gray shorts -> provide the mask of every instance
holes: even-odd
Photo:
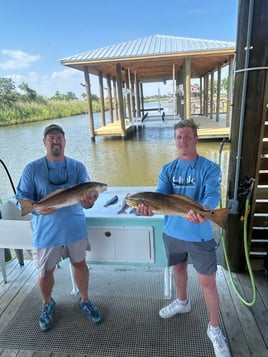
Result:
[[[33,257],[40,277],[45,277],[45,272],[49,270],[53,270],[59,262],[63,259],[70,258],[71,262],[80,262],[84,260],[86,256],[86,250],[90,250],[90,244],[87,238],[64,246],[59,246],[47,248],[33,248]]]
[[[164,233],[163,234],[163,241],[165,246],[168,262],[168,266],[171,266],[188,261],[188,256],[191,260],[191,262],[198,273],[205,275],[210,275],[217,271],[217,267],[216,246],[217,245],[214,239],[208,241],[200,242],[190,242],[171,237]]]

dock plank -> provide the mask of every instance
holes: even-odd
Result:
[[[223,268],[219,268],[217,272],[217,285],[219,293],[220,299],[220,308],[226,330],[228,334],[228,338],[231,349],[232,355],[237,357],[239,356],[243,357],[250,356],[250,351],[247,343],[241,343],[241,341],[245,341],[245,336],[240,319],[236,319],[236,323],[234,323],[235,316],[237,316],[237,311],[235,303],[234,303],[232,294],[229,288],[225,288],[229,286],[229,282],[226,274]]]
[[[256,315],[253,312],[252,308],[250,308],[244,304],[242,302],[232,288],[230,288],[231,300],[235,307],[236,312],[235,315],[230,316],[231,322],[233,326],[230,331],[235,328],[235,326],[238,322],[235,316],[239,316],[239,324],[243,334],[245,336],[244,343],[249,348],[249,354],[241,354],[240,351],[241,346],[238,339],[233,345],[234,349],[232,351],[234,356],[249,357],[263,357],[268,356],[268,352],[266,344],[263,335],[262,330],[260,330]],[[246,286],[250,286],[249,278],[247,274],[241,273],[243,274],[232,274],[233,280],[239,294],[240,294],[246,301],[248,297],[245,290],[247,290]],[[260,308],[260,301],[258,298],[255,308],[258,309]],[[228,335],[229,337],[229,330]]]
[[[259,330],[263,332],[263,339],[266,346],[268,346],[268,316],[267,303],[267,299],[263,299],[263,297],[268,296],[268,278],[263,272],[259,271],[255,273],[255,281],[258,281],[257,299],[258,303],[257,303],[248,309],[252,313],[259,328]],[[243,289],[246,298],[247,298],[249,302],[252,298],[252,287],[250,283],[249,285],[247,274],[239,274],[239,280]],[[266,280],[266,284],[262,283]]]
[[[98,136],[112,136],[123,137],[128,136],[130,132],[132,132],[134,128],[132,124],[127,121],[126,120],[125,128],[125,132],[122,130],[120,121],[114,121],[116,122],[106,124],[106,125],[99,128],[95,130],[95,135]]]
[[[267,306],[268,302],[267,297],[267,277],[264,273],[256,272],[256,284],[258,297],[254,308],[249,308],[240,301],[234,292],[230,283],[228,272],[220,266],[218,266],[217,281],[221,302],[221,313],[233,356],[250,357],[263,357],[268,356],[267,341]],[[0,334],[7,325],[27,296],[36,283],[36,277],[34,265],[31,261],[25,261],[25,267],[21,269],[14,268],[15,262],[7,264],[8,284],[0,283],[0,290],[4,289],[6,293],[0,295],[0,307],[4,306],[4,311],[0,318]],[[250,282],[247,274],[233,274],[235,283],[242,295],[250,297]],[[40,356],[40,352],[30,351],[3,349],[0,348],[0,356],[22,356],[27,357]],[[70,354],[60,353],[48,353],[43,355],[52,356],[70,357]],[[79,354],[73,354],[74,357],[82,356]],[[10,290],[7,298],[7,290]]]
[[[199,139],[213,139],[228,138],[229,140],[230,134],[230,128],[215,128],[207,129],[209,128],[206,128],[202,129],[198,129],[198,135]]]

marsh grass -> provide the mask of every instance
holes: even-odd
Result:
[[[45,120],[59,118],[67,117],[76,115],[85,114],[88,112],[88,107],[86,101],[78,101],[71,100],[67,101],[59,100],[48,100],[42,103],[31,102],[27,103],[23,102],[17,102],[11,106],[7,107],[0,107],[0,126],[4,126]],[[96,112],[100,111],[99,103],[93,101],[93,111]]]

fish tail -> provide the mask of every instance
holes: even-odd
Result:
[[[222,228],[225,228],[227,221],[229,213],[229,209],[227,208],[219,208],[221,209],[216,209],[212,212],[211,219],[213,222]]]
[[[18,199],[19,203],[20,201],[21,209],[21,216],[24,216],[34,211],[35,209],[34,202],[33,202],[29,200],[22,199]]]

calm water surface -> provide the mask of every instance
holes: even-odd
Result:
[[[146,127],[141,131],[134,134],[132,138],[126,140],[97,137],[95,142],[91,142],[87,115],[82,115],[43,122],[0,128],[0,158],[6,165],[16,187],[24,166],[31,161],[45,155],[45,148],[42,141],[44,127],[52,123],[57,123],[64,127],[67,141],[66,155],[81,161],[85,164],[92,180],[104,182],[111,186],[156,186],[157,176],[162,165],[175,158],[177,154],[173,137],[173,129],[169,127],[154,128]],[[219,155],[219,142],[202,142],[198,144],[199,153],[212,160],[221,163],[223,174],[223,190],[225,189],[229,155],[229,144],[225,144],[221,155]],[[0,198],[4,200],[14,195],[13,191],[6,173],[2,165],[0,165]]]

